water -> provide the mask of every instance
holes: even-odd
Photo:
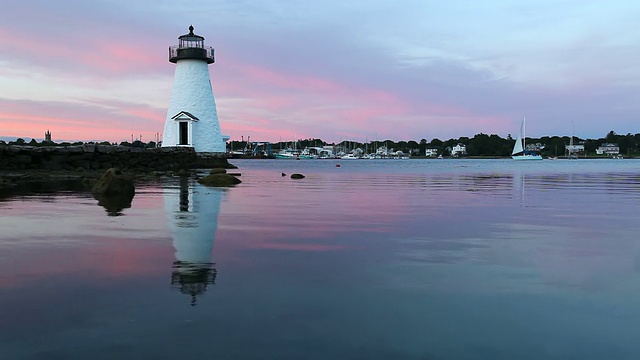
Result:
[[[639,359],[640,344],[635,340],[640,329],[640,224],[638,217],[640,194],[640,160],[557,160],[526,163],[501,160],[385,160],[339,161],[235,160],[244,183],[229,189],[205,188],[189,180],[174,179],[138,187],[132,206],[112,215],[87,193],[70,191],[16,196],[0,200],[0,359],[14,359],[460,359]],[[293,172],[305,174],[305,180],[291,180]]]

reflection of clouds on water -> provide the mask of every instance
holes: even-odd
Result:
[[[627,281],[628,276],[638,272],[638,248],[633,231],[618,230],[614,240],[606,230],[595,230],[591,227],[557,226],[526,224],[495,223],[487,233],[478,233],[476,237],[417,237],[400,240],[400,249],[398,255],[409,268],[425,266],[430,267],[430,271],[419,278],[411,274],[404,274],[397,283],[410,287],[431,286],[469,291],[514,291],[537,292],[549,286],[560,288],[572,288],[587,292],[599,292],[607,288],[617,288]],[[438,276],[445,273],[446,277]]]
[[[421,226],[424,230],[399,240],[398,255],[409,269],[428,266],[429,272],[404,273],[394,282],[410,287],[433,286],[471,291],[514,291],[537,292],[549,287],[571,289],[581,292],[598,292],[628,286],[639,271],[640,246],[636,234],[640,230],[635,211],[640,193],[640,181],[637,176],[614,173],[585,173],[533,174],[521,172],[508,176],[484,175],[469,175],[453,177],[448,181],[458,189],[475,189],[464,193],[471,196],[460,206],[449,199],[438,203],[437,211]],[[487,200],[486,194],[505,194],[500,188],[508,190],[509,197],[500,196]],[[436,217],[438,213],[453,214],[452,221]],[[434,184],[446,184],[447,180],[443,180]]]
[[[216,231],[221,200],[225,194],[223,189],[205,187],[187,178],[180,178],[179,188],[167,187],[164,191],[165,210],[172,235],[175,252],[175,258],[171,280],[171,284],[183,293],[191,296],[191,304],[196,305],[197,297],[206,291],[208,285],[214,284],[217,272],[215,268],[215,264],[211,262],[211,253]]]

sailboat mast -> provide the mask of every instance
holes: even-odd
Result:
[[[523,141],[523,152],[526,151],[526,116],[523,116],[523,122],[522,127],[523,127],[522,131]]]

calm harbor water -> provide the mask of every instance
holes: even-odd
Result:
[[[190,180],[174,178],[138,188],[132,205],[113,217],[88,194],[70,191],[41,194],[25,194],[0,200],[0,359],[608,359],[640,359],[640,220],[640,160],[548,160],[528,163],[505,160],[339,160],[234,160],[244,183],[229,189],[205,188]],[[305,174],[305,180],[289,179],[293,172]]]

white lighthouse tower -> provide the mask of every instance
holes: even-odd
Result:
[[[162,146],[167,147],[185,146],[194,148],[196,152],[224,153],[226,149],[226,142],[229,137],[221,134],[214,97],[209,74],[208,65],[214,62],[214,48],[204,45],[204,37],[194,34],[194,28],[190,25],[188,34],[179,36],[179,45],[169,46],[169,61],[176,64],[174,81],[163,133]]]

